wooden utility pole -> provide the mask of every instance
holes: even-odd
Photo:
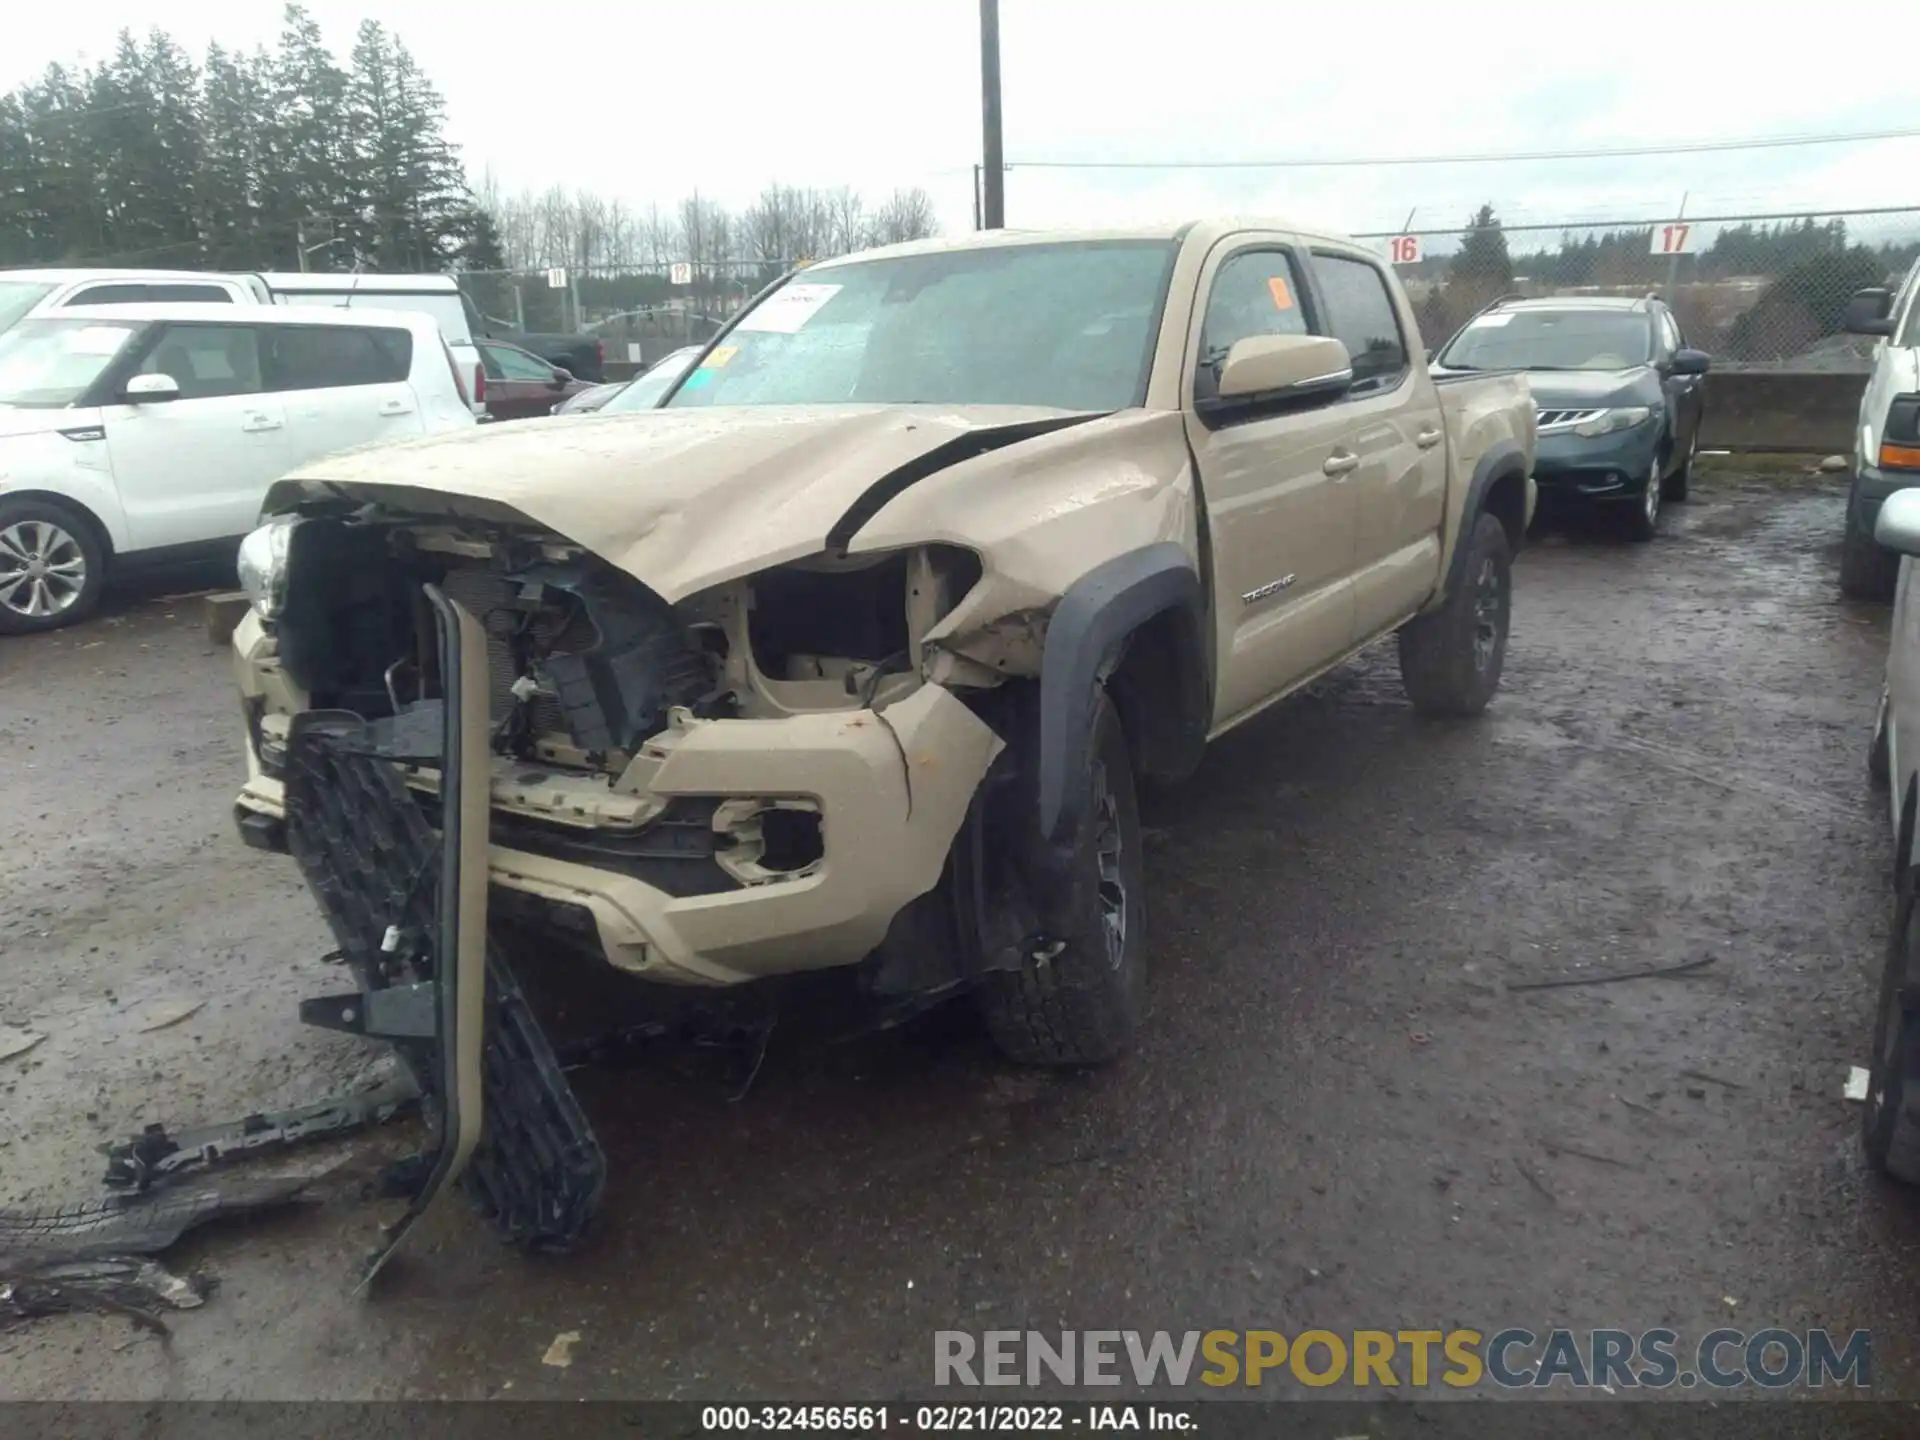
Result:
[[[982,221],[984,229],[1004,228],[1004,164],[1002,126],[998,10],[998,0],[980,0],[983,122]]]

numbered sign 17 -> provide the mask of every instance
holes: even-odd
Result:
[[[1687,222],[1675,221],[1659,224],[1653,228],[1651,238],[1651,253],[1658,255],[1682,255],[1695,253],[1695,227]]]
[[[1421,248],[1419,236],[1410,234],[1393,236],[1388,243],[1390,262],[1396,265],[1407,265],[1418,264],[1421,259]]]

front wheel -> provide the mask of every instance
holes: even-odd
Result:
[[[1663,499],[1668,502],[1680,503],[1689,500],[1690,480],[1697,457],[1699,441],[1699,428],[1696,424],[1688,449],[1678,469],[1663,482]]]
[[[1662,470],[1666,453],[1664,447],[1653,461],[1641,495],[1628,508],[1625,515],[1627,536],[1630,540],[1642,543],[1651,541],[1657,533],[1663,498]]]
[[[1418,713],[1437,716],[1471,716],[1483,711],[1498,688],[1503,666],[1511,615],[1511,551],[1505,530],[1497,518],[1482,513],[1463,543],[1468,546],[1461,582],[1440,608],[1409,621],[1398,633],[1399,660],[1404,689]]]
[[[996,1047],[1014,1061],[1042,1066],[1078,1066],[1110,1062],[1125,1050],[1136,1032],[1144,997],[1146,954],[1143,846],[1127,740],[1113,706],[1103,690],[1096,695],[1092,739],[1085,766],[1074,782],[1080,787],[1079,817],[1064,870],[1051,882],[1065,892],[1047,897],[1047,911],[1059,917],[1057,933],[1040,937],[1017,970],[989,972],[980,978],[974,997]]]
[[[57,629],[85,618],[96,607],[104,584],[105,551],[90,525],[64,506],[36,499],[0,500],[0,634],[27,634]]]
[[[1920,1184],[1920,1122],[1909,1111],[1909,1097],[1920,1103],[1920,1089],[1916,1089],[1915,1065],[1920,1064],[1920,989],[1920,934],[1912,883],[1904,878],[1898,887],[1893,928],[1881,981],[1862,1130],[1864,1152],[1874,1169],[1909,1184]]]
[[[1897,587],[1899,557],[1878,544],[1871,533],[1863,532],[1850,512],[1846,520],[1841,555],[1839,581],[1842,592],[1849,598],[1890,603]]]

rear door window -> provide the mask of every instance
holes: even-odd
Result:
[[[267,374],[271,388],[278,391],[334,388],[398,383],[407,380],[411,367],[412,337],[409,332],[388,327],[304,326],[281,325],[270,327]]]
[[[259,326],[176,323],[165,324],[136,369],[135,374],[163,374],[171,377],[179,387],[180,398],[186,400],[261,393],[262,387]]]
[[[1351,358],[1355,382],[1348,396],[1357,397],[1391,388],[1408,372],[1408,350],[1384,275],[1373,263],[1347,256],[1316,251],[1310,262],[1327,312],[1325,330],[1345,344]]]

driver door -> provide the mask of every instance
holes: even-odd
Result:
[[[1350,645],[1355,613],[1352,579],[1357,511],[1352,480],[1362,461],[1350,443],[1355,423],[1342,405],[1275,414],[1256,411],[1203,424],[1190,403],[1187,422],[1212,536],[1216,640],[1222,660],[1212,728],[1218,729],[1283,693],[1339,658]],[[1283,237],[1240,236],[1221,243],[1203,270],[1199,328],[1190,341],[1192,399],[1207,398],[1218,381],[1218,370],[1233,342],[1256,335],[1327,333],[1314,325],[1302,254]]]
[[[178,399],[130,404],[122,400],[100,408],[115,484],[125,514],[130,550],[146,550],[239,537],[255,526],[267,487],[292,464],[283,409],[277,397],[262,393],[258,327],[250,324],[168,323],[158,327],[121,383],[138,374],[166,374],[178,385]]]

